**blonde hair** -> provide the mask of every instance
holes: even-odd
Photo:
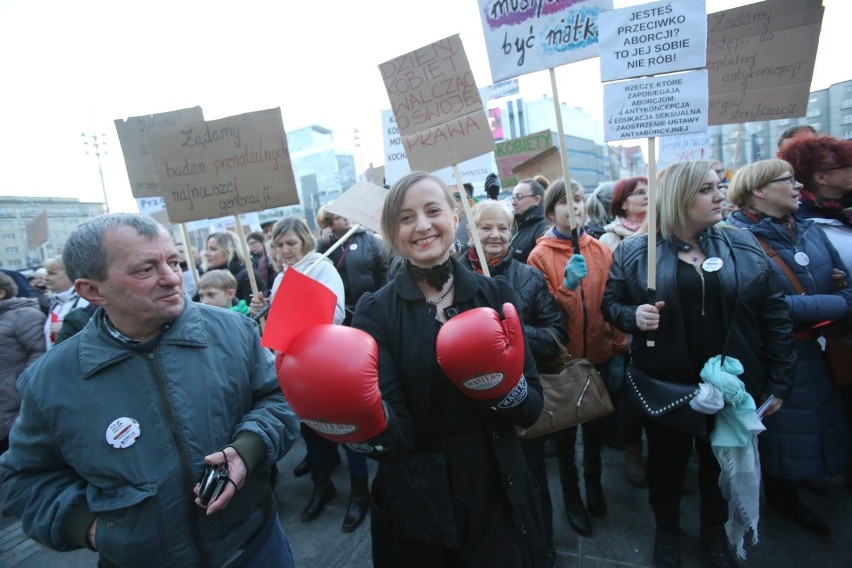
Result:
[[[703,160],[680,161],[664,169],[658,174],[657,181],[658,193],[656,201],[657,228],[664,238],[670,239],[676,230],[686,225],[690,206],[704,184],[708,174],[712,169],[713,162]],[[647,218],[639,232],[647,233],[650,229],[647,225]]]
[[[230,271],[220,269],[207,272],[200,277],[198,284],[198,290],[213,288],[226,292],[237,289],[237,282],[234,276]]]
[[[65,265],[63,259],[61,255],[57,255],[44,261],[43,265],[46,270],[58,270],[65,271]]]
[[[547,188],[544,195],[544,215],[547,220],[552,223],[553,221],[552,217],[555,213],[556,206],[564,199],[567,203],[565,182],[562,177],[553,181]],[[572,193],[584,196],[584,189],[580,183],[571,178],[571,182]]]
[[[468,227],[470,234],[468,245],[472,247],[475,246],[473,240],[473,231],[477,228],[479,223],[482,218],[495,213],[502,216],[510,228],[513,224],[514,218],[514,212],[502,202],[490,199],[481,201],[474,205],[471,211],[471,215],[473,223],[473,227]]]
[[[788,170],[792,176],[796,173],[787,161],[779,159],[766,159],[749,164],[739,169],[732,178],[727,193],[727,200],[741,209],[748,205],[754,191],[761,189],[769,184],[773,180]]]
[[[273,246],[285,234],[291,231],[299,238],[302,243],[302,247],[301,251],[304,256],[315,250],[316,246],[316,239],[303,219],[293,216],[289,216],[281,219],[275,223],[271,233],[271,242]]]
[[[211,233],[206,240],[214,239],[217,243],[225,252],[227,256],[226,266],[236,259],[243,264],[247,264],[245,260],[238,236],[233,231],[222,231]]]

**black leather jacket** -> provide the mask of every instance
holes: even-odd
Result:
[[[771,263],[751,234],[740,230],[709,228],[699,235],[699,244],[708,257],[719,257],[723,264],[719,274],[723,298],[724,327],[731,334],[728,355],[735,357],[743,364],[746,371],[740,376],[752,397],[768,392],[786,401],[791,391],[795,361],[792,324],[787,303],[781,290],[776,285]],[[640,235],[622,242],[615,251],[602,306],[605,318],[624,332],[633,334],[631,353],[633,364],[655,378],[682,383],[697,383],[703,362],[691,362],[686,351],[684,326],[676,282],[678,247],[689,246],[679,241],[658,239],[656,247],[657,259],[657,284],[655,300],[667,302],[661,312],[660,326],[655,335],[656,347],[647,347],[647,335],[638,329],[635,315],[638,305],[650,303],[647,290],[647,235]]]
[[[510,244],[510,252],[513,257],[520,262],[526,264],[529,254],[535,246],[538,238],[542,236],[547,229],[549,225],[544,216],[544,209],[543,204],[539,204],[520,215],[516,215],[514,220],[515,232]]]

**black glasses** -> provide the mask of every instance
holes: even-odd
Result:
[[[534,195],[530,194],[528,195],[518,194],[512,194],[511,196],[511,200],[517,202],[518,202],[527,197],[531,197]]]
[[[795,183],[795,178],[792,176],[784,176],[784,177],[773,179],[769,181],[769,183],[773,183],[777,182],[792,185],[796,184]]]

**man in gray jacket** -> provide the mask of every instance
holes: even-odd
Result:
[[[100,552],[100,566],[259,566],[292,567],[292,555],[279,521],[269,481],[269,469],[291,446],[299,423],[277,385],[271,353],[260,346],[257,326],[250,318],[225,310],[185,302],[177,250],[165,229],[147,216],[114,213],[89,220],[74,231],[63,249],[70,276],[80,296],[101,307],[82,331],[48,353],[23,373],[18,385],[22,395],[21,414],[10,435],[10,449],[0,460],[7,510],[20,517],[26,534],[57,551],[86,547]],[[223,492],[202,507],[197,480],[208,466],[223,466]]]

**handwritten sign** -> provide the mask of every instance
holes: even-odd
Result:
[[[140,213],[151,217],[165,226],[169,226],[171,222],[168,216],[163,198],[159,197],[146,197],[144,198],[136,198],[136,202]]]
[[[459,35],[454,35],[378,65],[390,100],[393,114],[402,137],[403,146],[409,163],[413,169],[431,172],[492,151],[494,146],[489,123]]]
[[[203,121],[203,113],[201,107],[195,107],[162,113],[128,118],[127,120],[117,119],[114,122],[124,158],[132,193],[135,198],[157,197],[161,195],[157,182],[157,178],[146,137],[147,132],[154,129],[164,127],[175,127],[185,124]]]
[[[605,128],[604,137],[606,141],[654,137],[704,131],[707,127],[708,78],[706,69],[605,84],[604,86],[604,112]]]
[[[513,188],[521,179],[513,172],[513,168],[539,154],[543,151],[554,146],[553,135],[550,130],[545,130],[522,137],[512,139],[497,143],[495,153],[498,174],[501,180],[502,187],[509,189]]]
[[[705,67],[707,30],[705,0],[680,0],[676,2],[663,0],[659,1],[601,13],[598,22],[600,34],[600,65],[602,81],[608,81]]]
[[[612,0],[479,0],[480,13],[492,77],[495,82],[581,60],[598,56],[598,36],[597,19],[602,10],[612,10]]]
[[[820,0],[768,0],[766,1],[708,15],[707,67],[709,71],[709,125],[780,119],[805,116],[806,112],[824,9]]]
[[[386,159],[385,166],[385,181],[390,184],[412,171],[402,145],[402,137],[391,110],[384,110],[382,114],[384,145]],[[494,168],[493,152],[488,152],[487,154],[463,161],[457,165],[463,182],[475,182],[482,181]],[[457,184],[452,167],[445,167],[431,172],[431,173],[449,185]]]
[[[347,190],[336,199],[325,206],[326,211],[347,218],[353,223],[357,223],[381,235],[381,214],[387,190],[380,186],[360,181]]]
[[[707,160],[711,158],[712,145],[709,131],[665,136],[660,139],[657,166],[658,171],[679,161],[694,160]]]
[[[280,109],[276,108],[211,121],[194,123],[177,127],[165,127],[149,131],[147,137],[158,181],[169,217],[174,223],[209,218],[215,218],[299,203]]]

